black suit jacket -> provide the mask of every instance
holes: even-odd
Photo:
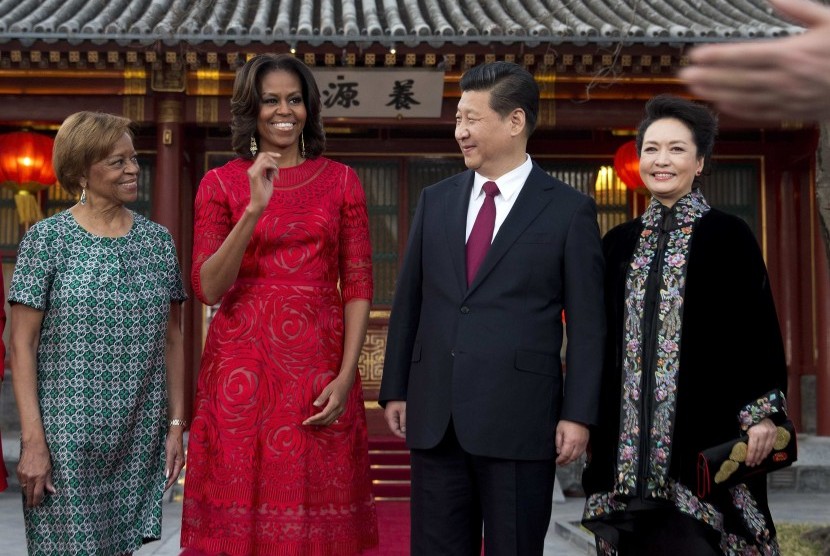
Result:
[[[465,252],[466,218],[474,174],[469,170],[424,189],[420,197],[398,281],[390,319],[386,354],[379,400],[382,405],[391,400],[407,401],[407,445],[416,449],[431,449],[441,440],[452,417],[460,445],[471,454],[510,459],[547,459],[555,456],[554,433],[559,417],[592,425],[596,421],[605,328],[602,285],[603,261],[594,200],[547,174],[535,164],[469,289],[466,283]],[[560,355],[563,339],[562,309],[567,309],[567,380],[564,380]]]

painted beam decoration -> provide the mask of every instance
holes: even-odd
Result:
[[[441,114],[442,99],[444,83],[444,72],[436,70],[406,69],[343,69],[311,68],[320,90],[323,117],[372,118],[438,118]]]

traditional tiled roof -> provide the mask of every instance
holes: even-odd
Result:
[[[624,42],[651,44],[709,42],[793,34],[804,30],[777,17],[763,0],[253,0],[0,0],[0,43],[16,40],[26,45],[36,41],[102,44],[112,42],[119,44],[163,42],[168,45],[205,43],[245,45],[250,43],[301,42],[311,44],[385,43],[396,42],[409,46],[455,44],[522,43],[534,46],[539,44]]]

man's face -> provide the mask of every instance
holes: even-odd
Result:
[[[515,133],[515,127],[509,115],[503,118],[490,107],[490,91],[464,91],[460,99],[456,114],[455,138],[461,149],[467,168],[472,169],[487,178],[495,180],[515,167],[515,159],[511,139]]]

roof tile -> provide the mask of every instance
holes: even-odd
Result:
[[[763,0],[541,0],[361,0],[113,0],[0,0],[0,43],[16,40],[28,45],[37,40],[104,43],[109,41],[151,43],[160,39],[169,44],[211,42],[218,45],[282,41],[345,44],[351,41],[365,43],[398,41],[410,46],[426,43],[436,47],[446,43],[527,43],[532,47],[546,40],[555,43],[598,43],[616,41],[654,43],[718,42],[740,38],[772,37],[802,32],[802,28],[777,17]]]

